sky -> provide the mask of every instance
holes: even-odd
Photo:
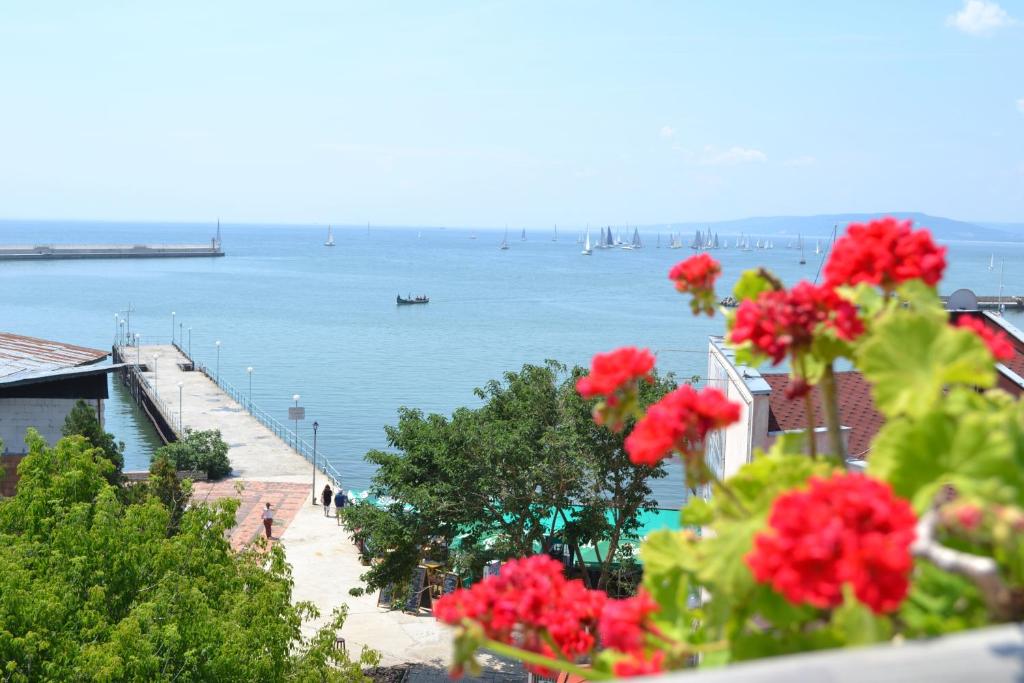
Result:
[[[0,4],[0,218],[183,221],[464,226],[534,226],[717,220],[754,216],[907,210],[976,221],[1024,222],[1024,0],[929,0],[917,2],[695,1],[344,2],[340,0],[126,2],[13,0]]]

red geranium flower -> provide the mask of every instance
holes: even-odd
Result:
[[[605,592],[587,589],[579,579],[567,580],[564,576],[561,563],[545,555],[510,560],[501,567],[500,575],[487,578],[469,589],[462,589],[441,598],[434,604],[434,613],[437,619],[447,624],[460,625],[465,618],[479,623],[488,638],[554,658],[559,658],[545,638],[546,633],[566,657],[574,659],[591,651],[595,645],[594,631],[606,599]],[[542,675],[551,675],[550,670],[527,664],[528,669]]]
[[[654,465],[674,450],[678,450],[687,458],[697,455],[702,451],[704,439],[709,431],[725,427],[739,420],[740,410],[739,404],[729,401],[722,392],[714,388],[705,388],[699,393],[687,384],[664,396],[648,409],[647,413],[636,425],[625,441],[625,447],[632,462],[638,464]]]
[[[576,389],[585,400],[600,397],[613,403],[618,392],[632,388],[641,380],[651,381],[651,374],[655,361],[654,356],[646,349],[639,349],[635,347],[623,347],[610,352],[597,354],[593,357],[590,374],[577,380]]]
[[[601,613],[598,630],[602,646],[616,649],[624,653],[633,653],[643,649],[644,645],[645,632],[649,629],[648,616],[659,610],[659,606],[645,589],[641,588],[636,596],[626,599],[607,601]]]
[[[830,479],[811,478],[808,489],[785,493],[774,500],[769,519],[770,531],[759,533],[754,540],[754,548],[744,559],[757,580],[767,583],[793,603],[805,603],[822,608],[836,607],[843,602],[842,584],[850,583],[857,598],[876,613],[890,612],[898,608],[908,592],[908,575],[913,565],[909,546],[915,538],[915,517],[908,502],[894,496],[888,484],[859,474],[834,474]]]
[[[627,677],[647,675],[662,672],[664,668],[665,653],[659,650],[653,652],[648,658],[641,654],[637,654],[617,661],[612,665],[613,674],[619,677]]]
[[[743,301],[737,309],[729,339],[736,345],[750,341],[756,349],[770,358],[777,365],[788,355],[808,350],[820,325],[825,325],[841,339],[851,342],[865,330],[854,306],[829,287],[817,286],[803,280],[790,290],[772,290],[761,292],[756,299]]]
[[[715,280],[722,273],[720,263],[705,252],[691,257],[673,266],[669,273],[669,278],[676,283],[676,289],[681,292],[688,292],[692,294],[691,305],[692,312],[696,315],[703,311],[709,315],[713,315],[715,303],[714,286]]]
[[[845,235],[836,241],[824,270],[827,286],[855,285],[862,282],[880,286],[889,291],[902,282],[913,279],[920,279],[930,286],[935,286],[941,278],[946,265],[945,256],[946,248],[937,246],[928,230],[912,230],[911,220],[900,221],[890,216],[863,224],[850,224]]]
[[[1014,348],[1009,338],[1004,332],[989,327],[981,320],[969,315],[961,315],[956,323],[958,327],[971,330],[979,336],[989,349],[992,354],[997,360],[1006,361],[1014,358]]]

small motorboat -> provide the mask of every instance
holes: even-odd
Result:
[[[429,297],[422,295],[414,297],[410,296],[404,298],[399,295],[396,298],[397,305],[402,305],[425,304],[429,303]]]

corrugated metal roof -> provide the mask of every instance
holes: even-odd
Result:
[[[23,377],[35,376],[58,370],[96,363],[107,357],[109,353],[105,351],[49,340],[8,333],[0,333],[0,381],[8,381]]]

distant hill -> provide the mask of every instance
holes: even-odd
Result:
[[[830,237],[834,225],[838,225],[841,230],[849,222],[863,222],[884,215],[913,220],[915,226],[928,228],[939,240],[1016,241],[1024,238],[1024,224],[977,224],[914,212],[881,212],[869,214],[830,214],[810,216],[789,216],[757,217],[715,222],[690,222],[674,223],[669,226],[647,226],[647,230],[668,230],[686,233],[701,229],[711,229],[715,232],[732,235],[743,233],[756,235],[795,236],[799,233],[806,237]]]

